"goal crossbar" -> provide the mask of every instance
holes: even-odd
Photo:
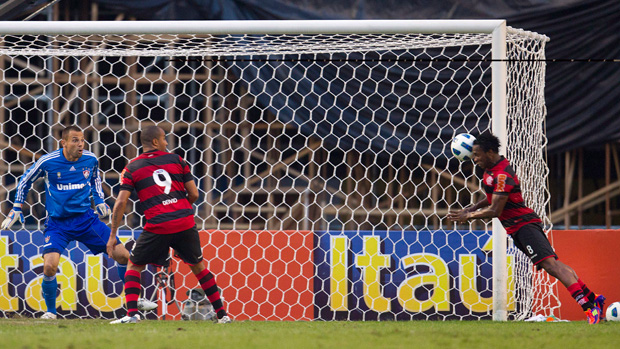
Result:
[[[241,34],[345,34],[349,33],[364,34],[384,33],[382,34],[413,33],[429,34],[436,33],[489,33],[506,24],[505,20],[496,19],[492,20],[315,20],[303,20],[229,21],[79,21],[47,22],[0,22],[0,34],[9,35],[40,35],[44,34],[53,35],[87,35],[107,33],[111,35],[134,34],[206,34],[219,35],[230,34],[234,35]],[[544,37],[540,34],[519,30],[521,34]]]

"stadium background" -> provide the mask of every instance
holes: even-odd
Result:
[[[616,150],[620,127],[619,110],[620,90],[614,87],[620,76],[617,63],[595,62],[565,62],[571,59],[607,59],[620,57],[618,45],[609,45],[618,41],[620,34],[620,4],[616,1],[519,1],[476,2],[456,1],[423,2],[347,1],[336,2],[321,1],[61,1],[37,16],[34,20],[80,20],[219,19],[422,19],[505,18],[511,26],[543,33],[551,38],[547,48],[547,57],[561,62],[548,62],[545,94],[548,112],[547,127],[551,198],[551,217],[556,229],[595,228],[614,228],[620,224],[619,172],[620,165]],[[605,248],[600,250],[601,257],[591,262],[613,261],[608,255],[618,248],[619,237],[608,231],[585,231],[567,232],[558,229],[554,233],[554,243],[566,248],[558,247],[561,257],[579,270],[591,276],[597,268],[591,263],[575,257],[588,244],[597,241],[591,249]],[[1,13],[3,20],[18,20],[48,1],[17,1],[11,12]],[[598,273],[602,280],[594,280],[592,287],[609,289],[608,294],[618,287],[618,282],[604,273]]]

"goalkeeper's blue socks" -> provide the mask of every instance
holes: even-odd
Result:
[[[42,293],[45,303],[47,307],[47,312],[55,314],[57,313],[56,308],[56,294],[58,283],[55,275],[50,277],[43,275],[42,288]]]
[[[125,264],[121,264],[117,263],[117,271],[121,281],[122,281],[123,285],[125,282],[125,274],[127,270],[127,265]]]

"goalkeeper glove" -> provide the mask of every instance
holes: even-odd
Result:
[[[96,214],[100,217],[98,218],[103,218],[108,216],[111,214],[111,210],[109,206],[105,203],[101,203],[101,204],[96,205],[95,210]]]
[[[12,226],[19,220],[22,225],[24,222],[24,216],[22,212],[21,207],[14,206],[6,218],[2,223],[1,225],[1,229],[4,230],[8,229]]]

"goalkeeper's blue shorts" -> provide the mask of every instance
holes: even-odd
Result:
[[[67,218],[47,218],[46,227],[44,232],[45,238],[45,242],[42,255],[51,252],[63,253],[69,243],[73,241],[77,241],[82,243],[95,255],[106,251],[106,246],[110,235],[111,229],[95,215],[94,210],[90,210],[85,213],[80,215]],[[117,243],[121,242],[117,236]]]

